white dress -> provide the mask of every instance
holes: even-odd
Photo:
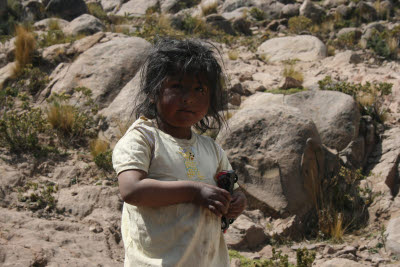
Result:
[[[124,203],[121,228],[125,251],[125,266],[189,266],[220,267],[229,266],[228,252],[221,228],[221,222],[219,218],[207,209],[190,203],[185,203],[156,208],[146,207],[139,207]],[[149,178],[165,181],[190,180],[216,185],[214,178],[217,173],[222,170],[230,170],[231,168],[225,153],[211,138],[198,135],[192,132],[191,140],[179,139],[175,138],[157,129],[152,121],[141,116],[128,130],[115,146],[113,154],[113,165],[117,173],[131,169],[139,169],[147,172]]]

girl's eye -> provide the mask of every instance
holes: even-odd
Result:
[[[204,93],[205,91],[206,90],[202,87],[197,87],[195,90],[199,92]]]

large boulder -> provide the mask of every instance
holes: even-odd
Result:
[[[97,32],[102,31],[106,28],[105,27],[99,19],[91,15],[87,14],[84,14],[80,16],[71,21],[64,31],[68,34],[72,35],[85,34],[89,35]]]
[[[25,21],[29,21],[31,22],[43,19],[44,17],[45,19],[45,15],[43,11],[45,8],[42,3],[38,0],[33,0],[25,2],[22,3],[23,13],[23,17]]]
[[[252,5],[252,1],[242,0],[225,0],[222,6],[222,12],[231,12],[239,8],[243,7],[247,7]]]
[[[320,22],[323,18],[325,14],[325,13],[324,9],[320,6],[310,1],[312,0],[308,0],[304,1],[299,10],[301,16],[304,16],[311,19],[312,21],[316,22]]]
[[[63,19],[70,21],[79,16],[83,14],[88,13],[88,9],[84,0],[50,0],[47,5],[46,8],[46,12],[52,15],[58,16]]]
[[[387,249],[392,252],[392,253],[398,257],[400,257],[400,217],[398,217],[390,220],[385,234],[387,235],[387,239],[385,244]]]
[[[270,39],[266,41],[259,46],[257,50],[258,55],[266,57],[268,61],[273,62],[286,60],[293,59],[298,59],[304,61],[312,61],[321,59],[326,57],[327,49],[323,42],[316,37],[308,35],[299,35],[301,36],[287,37],[282,37]]]
[[[298,109],[285,105],[265,102],[266,98],[260,97],[263,93],[259,93],[248,98],[237,113],[230,119],[230,127],[220,132],[217,139],[227,153],[233,168],[238,172],[240,185],[244,189],[248,196],[249,207],[259,209],[271,216],[287,217],[292,214],[302,216],[310,210],[313,205],[317,187],[323,177],[324,169],[324,156],[319,135],[315,124]],[[249,106],[245,103],[250,100]]]
[[[254,6],[258,8],[264,12],[266,18],[271,19],[278,19],[285,5],[279,1],[273,0],[254,0]]]
[[[116,14],[117,15],[122,16],[126,16],[139,17],[145,15],[147,9],[156,5],[158,1],[156,0],[130,0],[123,4]]]
[[[92,90],[92,98],[98,103],[100,108],[107,106],[117,96],[120,91],[135,75],[144,60],[150,44],[143,39],[135,37],[114,37],[110,40],[96,45],[80,55],[72,64],[64,64],[56,69],[52,75],[52,80],[48,88],[42,94],[42,98],[49,96],[52,92],[59,93],[63,92],[72,93],[74,88],[79,87],[86,87]]]
[[[305,91],[288,96],[284,99],[286,104],[300,109],[303,115],[309,118],[315,123],[321,138],[323,144],[338,151],[340,151],[345,148],[349,143],[357,138],[359,133],[360,115],[357,104],[351,96],[335,91]]]

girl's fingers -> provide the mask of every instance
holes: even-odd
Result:
[[[219,217],[221,217],[221,214],[214,206],[210,205],[208,207],[209,210]]]

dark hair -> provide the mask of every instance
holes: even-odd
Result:
[[[158,119],[156,104],[158,100],[161,87],[166,78],[173,76],[189,74],[198,75],[203,75],[210,90],[210,104],[208,112],[206,116],[193,127],[203,133],[209,129],[216,129],[220,130],[225,122],[224,118],[219,113],[226,105],[227,98],[224,94],[226,79],[221,67],[215,56],[215,50],[221,59],[222,58],[218,49],[210,43],[206,43],[195,39],[184,39],[182,40],[163,37],[157,40],[155,44],[149,53],[141,71],[141,75],[140,90],[136,99],[136,103],[134,111],[137,118],[143,115],[150,119]]]

